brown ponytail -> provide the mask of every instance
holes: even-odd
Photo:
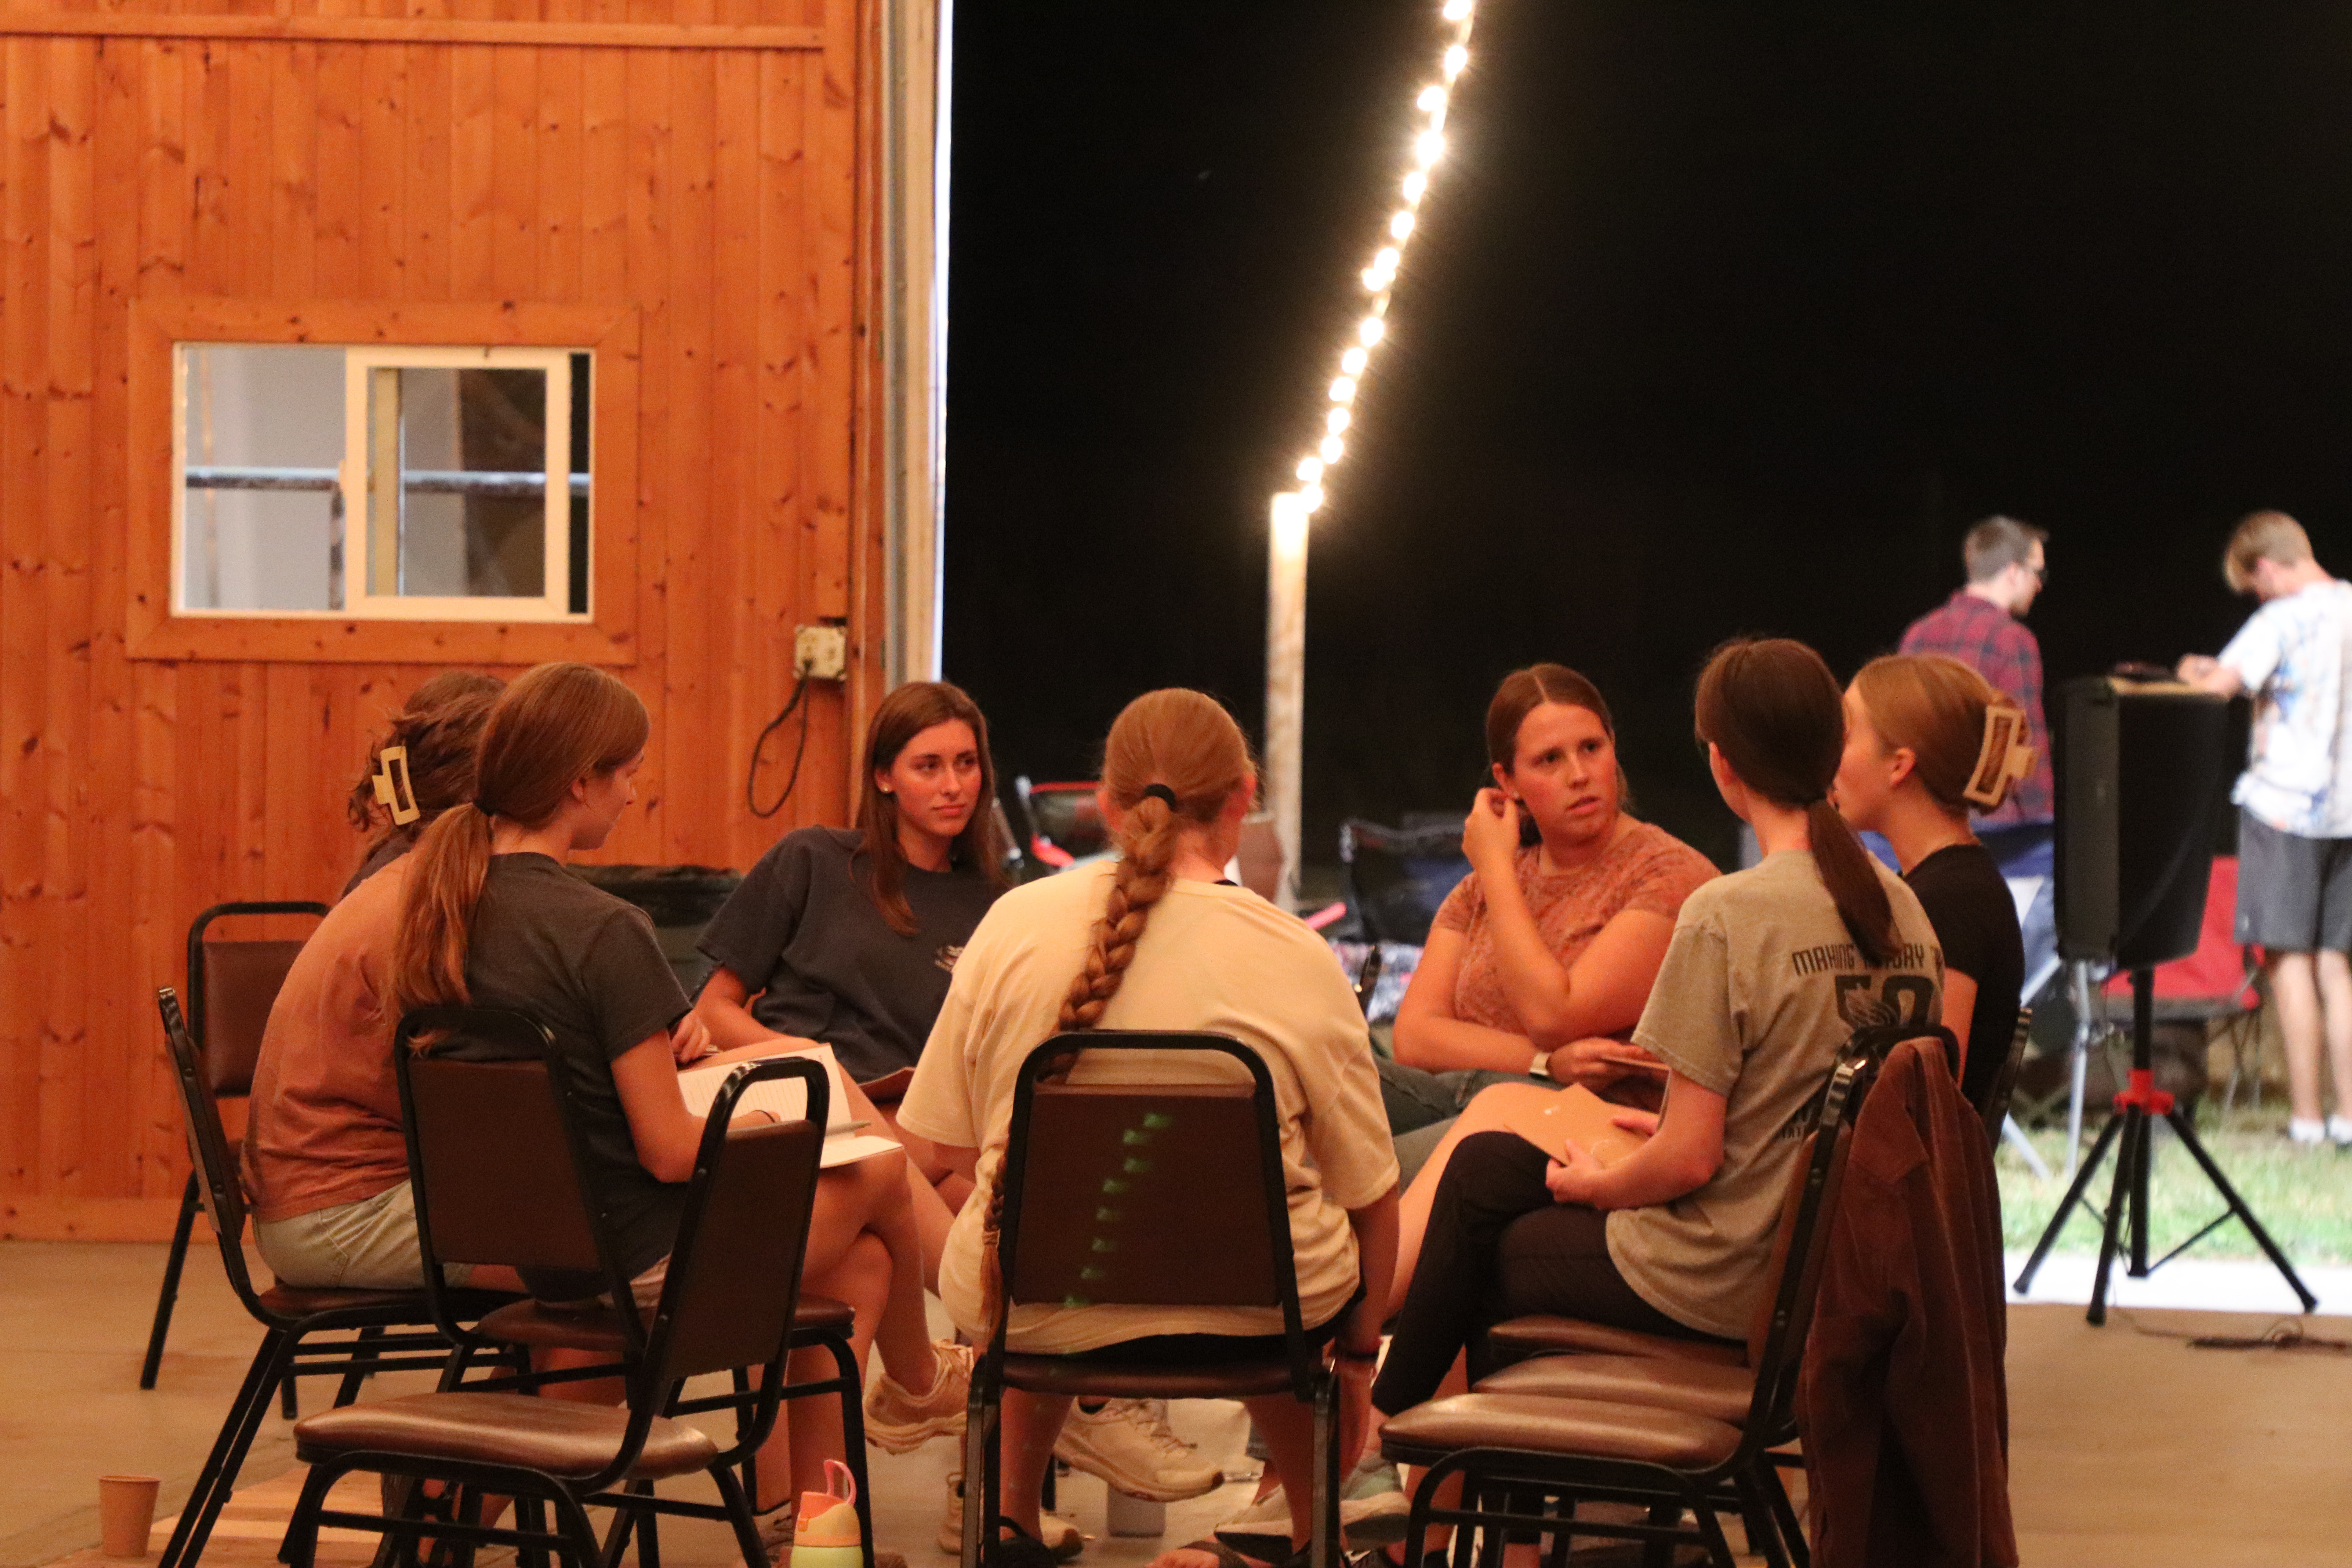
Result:
[[[474,796],[478,747],[488,710],[505,685],[499,679],[476,671],[452,670],[436,675],[419,686],[391,721],[385,735],[370,748],[369,762],[347,796],[347,815],[355,829],[371,834],[363,859],[394,842],[415,843],[442,813]],[[375,791],[379,752],[394,746],[404,748],[407,779],[419,816],[404,826],[393,821]]]
[[[471,924],[488,868],[494,816],[535,828],[553,820],[578,779],[611,773],[642,752],[650,728],[644,706],[626,686],[604,671],[576,663],[536,666],[509,686],[489,710],[483,729],[474,799],[451,806],[420,837],[405,887],[394,960],[393,988],[395,1004],[403,1013],[420,1006],[468,1001],[465,972]]]
[[[2015,715],[2017,731],[2023,732],[2023,715],[2017,703],[1966,664],[1942,655],[1893,655],[1872,660],[1854,678],[1853,688],[1879,738],[1889,752],[1906,749],[1914,754],[1913,773],[1934,804],[1965,824],[1971,807],[1967,793],[1976,773],[1987,731],[1987,713],[2007,710]],[[2006,773],[1996,776],[1995,789],[2004,791],[2009,781]]]
[[[1119,714],[1106,742],[1101,787],[1122,816],[1116,836],[1121,854],[1103,915],[1094,925],[1087,954],[1064,998],[1056,1028],[1065,1034],[1096,1027],[1123,980],[1152,909],[1169,889],[1171,867],[1185,830],[1213,826],[1235,790],[1248,786],[1255,772],[1246,741],[1228,712],[1213,698],[1185,689],[1162,689],[1135,699]],[[1004,1308],[1000,1247],[1004,1146],[1001,1142],[982,1228],[982,1311],[984,1343],[993,1336]],[[1073,1050],[1054,1062],[1054,1075],[1066,1076],[1079,1053]]]
[[[1788,639],[1740,640],[1726,644],[1714,654],[1699,678],[1695,711],[1697,739],[1717,748],[1743,784],[1776,805],[1806,812],[1812,857],[1845,927],[1870,966],[1887,963],[1899,948],[1891,902],[1868,855],[1827,798],[1843,749],[1844,725],[1841,689],[1820,656],[1803,644]]]

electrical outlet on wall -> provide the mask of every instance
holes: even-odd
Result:
[[[794,668],[796,674],[821,680],[840,680],[845,678],[845,628],[837,626],[804,625],[795,628]]]

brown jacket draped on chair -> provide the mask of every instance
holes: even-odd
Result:
[[[1982,1125],[1933,1042],[1904,1042],[1892,1050],[1861,1112],[1798,1388],[1816,1568],[2011,1568],[2019,1562],[2008,1491],[2004,1295],[1999,1194]]]

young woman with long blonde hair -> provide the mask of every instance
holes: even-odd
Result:
[[[1853,826],[1882,833],[1895,851],[1905,881],[1919,898],[1945,953],[1944,1020],[1962,1048],[1961,1085],[1971,1103],[1980,1103],[2000,1068],[2013,1035],[2023,980],[2024,952],[2016,906],[1999,868],[1971,830],[1971,806],[1992,810],[2004,798],[2012,777],[2008,737],[2025,733],[2024,710],[1964,663],[1943,656],[1899,655],[1874,659],[1857,674],[1843,698],[1848,730],[1834,791],[1838,810]]]
[[[1119,714],[1106,745],[1100,801],[1121,853],[1118,859],[1029,884],[1000,899],[972,936],[901,1110],[902,1124],[929,1139],[978,1184],[951,1234],[941,1272],[941,1297],[959,1327],[977,1337],[990,1332],[996,1307],[986,1283],[991,1217],[1018,1068],[1033,1048],[1055,1034],[1099,1027],[1223,1032],[1259,1052],[1274,1071],[1302,1309],[1307,1324],[1329,1338],[1343,1381],[1343,1448],[1360,1439],[1395,1238],[1394,1172],[1367,1031],[1351,990],[1328,947],[1294,918],[1223,879],[1256,784],[1241,731],[1213,698],[1171,689],[1137,698]],[[1279,1334],[1272,1310],[1023,1304],[1011,1310],[1007,1343],[1031,1353],[1232,1354],[1234,1342]],[[1004,1408],[1003,1505],[1008,1562],[1037,1552],[1039,1486],[1070,1401],[1007,1392]],[[1291,1539],[1307,1539],[1312,1427],[1307,1411],[1286,1394],[1248,1402],[1292,1500]],[[1160,1058],[1079,1057],[1072,1078],[1227,1079],[1240,1068],[1192,1052]],[[1208,1544],[1162,1554],[1164,1568],[1215,1568],[1217,1548]]]

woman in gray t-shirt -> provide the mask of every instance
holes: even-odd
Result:
[[[677,1077],[679,1063],[711,1058],[714,1047],[678,989],[643,913],[570,877],[561,867],[572,853],[601,847],[632,802],[650,725],[641,702],[613,675],[582,664],[537,666],[506,688],[484,722],[474,800],[449,809],[421,836],[406,879],[391,984],[397,1009],[467,1003],[520,1010],[548,1026],[582,1110],[583,1153],[613,1246],[643,1302],[658,1295],[704,1123],[685,1106]],[[848,1302],[857,1317],[860,1346],[870,1333],[891,1375],[946,1419],[961,1411],[969,1356],[935,1353],[924,1319],[922,1259],[903,1157],[894,1151],[823,1173],[818,1181],[803,1266],[805,1289]],[[759,1464],[761,1497],[824,1489],[824,1461],[842,1458],[840,1425],[818,1401],[793,1401]],[[604,1289],[604,1279],[525,1270],[525,1282],[543,1300],[575,1300]]]
[[[1640,1151],[1606,1168],[1572,1143],[1553,1155],[1511,1132],[1483,1132],[1463,1141],[1439,1185],[1427,1237],[1372,1402],[1390,1415],[1438,1394],[1461,1352],[1479,1344],[1485,1325],[1523,1313],[1559,1313],[1654,1333],[1734,1341],[1745,1335],[1762,1292],[1778,1209],[1837,1050],[1857,1026],[1890,1022],[1931,1026],[1939,1019],[1940,951],[1916,897],[1864,853],[1826,799],[1844,744],[1840,688],[1818,655],[1794,641],[1727,644],[1698,680],[1696,724],[1725,804],[1755,830],[1765,856],[1757,868],[1706,884],[1687,900],[1634,1041],[1666,1063],[1671,1075],[1662,1113],[1624,1112],[1620,1124],[1653,1134]]]

